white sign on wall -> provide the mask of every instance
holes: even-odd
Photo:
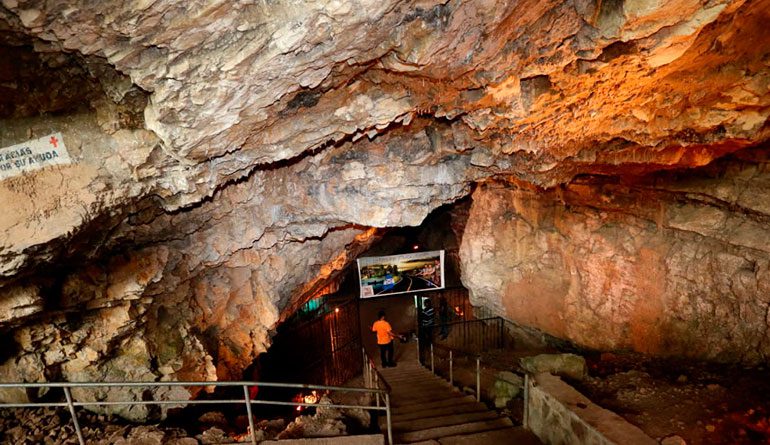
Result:
[[[55,133],[50,135],[4,148],[0,148],[0,180],[19,175],[24,172],[38,170],[51,165],[64,165],[71,164],[72,161],[66,148],[61,133]]]

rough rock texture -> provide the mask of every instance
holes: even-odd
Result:
[[[0,197],[7,208],[0,216],[0,325],[17,343],[3,352],[0,374],[5,380],[230,378],[269,344],[268,331],[298,304],[313,295],[380,236],[379,228],[419,224],[432,209],[468,195],[473,185],[491,178],[553,188],[583,174],[644,174],[664,169],[696,167],[769,139],[770,36],[764,31],[770,15],[770,0],[589,1],[432,0],[227,1],[101,1],[3,0],[0,7],[0,118],[0,147],[60,131],[75,162],[0,181]],[[704,355],[758,361],[757,343],[761,302],[735,287],[753,327],[704,334],[705,326],[665,325],[717,348]],[[743,259],[742,245],[706,221],[721,222],[706,215],[672,215],[668,230],[701,236]],[[667,287],[666,305],[698,287],[700,269],[672,256],[683,291]],[[466,281],[479,302],[493,303],[493,285],[475,280],[472,270]],[[601,331],[607,345],[625,344],[622,324],[579,329]],[[574,338],[566,323],[548,317],[553,326],[527,319],[559,335]],[[722,206],[725,228],[745,219],[739,208]],[[709,291],[715,320],[729,307],[722,304],[723,291]],[[725,270],[744,270],[739,260],[724,259]],[[720,248],[692,242],[703,256]],[[629,252],[626,261],[657,263]],[[466,230],[469,244],[481,226]],[[586,202],[604,196],[585,192]],[[651,209],[644,198],[640,215]],[[598,235],[588,227],[580,236]]]
[[[520,360],[522,369],[534,375],[545,372],[579,381],[583,379],[587,376],[587,368],[585,359],[581,356],[574,354],[540,354],[535,356],[525,357]]]
[[[495,184],[476,191],[461,249],[464,282],[470,289],[473,303],[491,306],[519,322],[589,347],[600,349],[628,348],[652,354],[689,356],[726,362],[763,363],[770,357],[770,225],[770,187],[770,166],[765,149],[742,153],[698,170],[631,178],[596,177],[579,179],[561,188],[547,191]]]

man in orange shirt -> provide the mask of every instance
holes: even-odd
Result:
[[[394,348],[393,339],[399,337],[392,332],[392,327],[385,319],[385,310],[380,310],[378,314],[378,320],[374,322],[371,330],[376,333],[378,346],[380,350],[382,367],[384,368],[397,366],[393,358],[394,352]]]

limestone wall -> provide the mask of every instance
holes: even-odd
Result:
[[[760,152],[757,161],[727,161],[693,172],[683,181],[674,173],[630,179],[604,177],[584,178],[561,188],[547,190],[492,184],[476,190],[461,249],[463,282],[470,290],[472,304],[488,306],[517,322],[588,347],[600,349],[630,349],[651,354],[688,356],[725,362],[762,363],[770,358],[770,243],[770,195],[768,166]]]

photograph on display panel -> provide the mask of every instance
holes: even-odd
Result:
[[[439,251],[423,252],[379,257],[366,257],[358,259],[358,266],[361,294],[361,298],[367,298],[412,292],[435,290],[444,288],[444,250]]]

